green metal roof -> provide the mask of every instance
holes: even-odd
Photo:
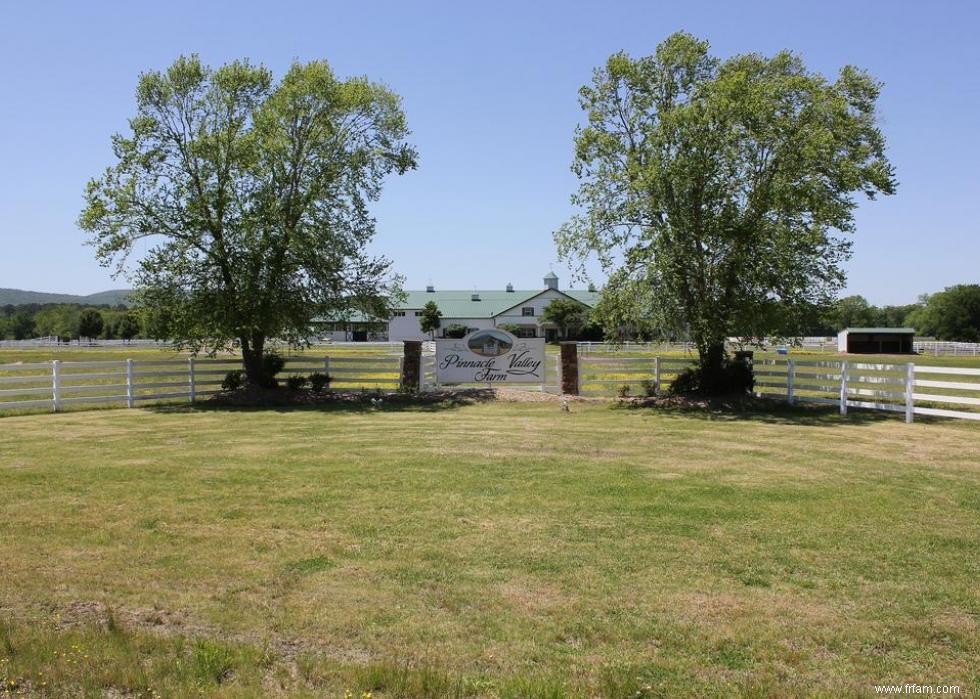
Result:
[[[517,290],[510,292],[503,290],[454,290],[429,292],[425,291],[405,291],[406,299],[395,306],[395,310],[413,311],[422,309],[427,302],[434,300],[444,318],[488,318],[496,316],[509,309],[519,306],[550,289],[538,289],[536,290]],[[594,306],[600,296],[598,291],[576,290],[559,290],[557,291],[590,307]],[[378,322],[357,311],[349,313],[345,319],[351,322]],[[473,294],[479,295],[480,301],[472,301]],[[317,318],[317,322],[325,322],[328,318]]]
[[[419,310],[429,301],[434,301],[445,318],[487,318],[496,316],[509,309],[518,306],[543,293],[551,290],[545,289],[536,290],[517,290],[510,292],[502,290],[456,290],[428,292],[424,291],[406,291],[407,299],[395,307],[399,310]],[[599,293],[582,290],[558,290],[562,293],[590,307],[596,303]],[[472,300],[473,295],[477,295],[480,301]]]

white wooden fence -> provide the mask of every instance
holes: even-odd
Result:
[[[920,354],[938,356],[969,356],[976,357],[980,356],[980,343],[970,342],[934,341],[923,341],[914,341],[913,346],[914,351]]]
[[[854,361],[815,361],[768,359],[755,362],[756,389],[758,395],[785,398],[789,403],[810,402],[836,404],[843,415],[851,407],[904,413],[907,422],[912,422],[915,415],[930,415],[975,420],[980,420],[980,369],[920,365],[915,363],[885,364]]]
[[[604,342],[578,342],[578,354],[609,353],[616,353],[685,351],[693,353],[695,349],[692,342],[624,342],[620,343]],[[728,338],[729,348],[737,349],[742,347],[769,350],[782,347],[812,351],[823,351],[836,353],[838,348],[836,337],[802,337],[798,338],[778,339],[772,338],[754,342],[745,342],[738,338]],[[980,343],[924,340],[916,340],[913,344],[914,352],[921,355],[940,356],[980,357]]]
[[[420,377],[419,376],[420,384],[419,389],[424,391],[435,388],[437,385],[436,358],[434,352],[426,352],[424,348],[421,358]]]
[[[185,360],[51,361],[0,365],[0,411],[43,408],[58,411],[68,406],[107,404],[130,407],[150,401],[185,399],[189,402],[219,392],[221,382],[228,372],[241,369],[240,358],[190,358]],[[390,355],[379,355],[370,357],[328,356],[288,357],[281,378],[296,374],[326,373],[332,377],[331,387],[343,390],[398,387],[402,357]]]
[[[761,359],[754,362],[755,386],[757,396],[783,399],[791,404],[806,402],[836,405],[844,415],[850,407],[903,413],[907,422],[912,422],[916,414],[975,420],[980,420],[980,369],[906,364],[881,364],[844,360],[810,361],[790,359]],[[666,389],[680,371],[694,364],[692,360],[680,357],[638,357],[586,355],[579,357],[579,386],[584,395],[610,395],[627,386],[632,395],[642,395],[647,388],[658,391]]]
[[[679,372],[694,364],[692,359],[680,357],[636,356],[586,354],[579,356],[579,386],[581,395],[600,395],[624,392],[623,387],[628,387],[629,394],[640,395],[646,391],[646,387],[658,392],[667,388]]]
[[[695,345],[690,342],[637,342],[633,341],[613,342],[601,342],[583,341],[577,343],[578,355],[597,353],[601,354],[614,353],[643,353],[677,351],[695,352]]]
[[[100,339],[80,338],[64,342],[56,336],[43,337],[21,340],[0,340],[0,348],[25,349],[37,348],[54,349],[70,349],[107,347],[119,349],[132,348],[169,348],[174,345],[169,341],[146,339],[133,339],[129,340],[115,339]]]

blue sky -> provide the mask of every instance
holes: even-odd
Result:
[[[980,282],[980,43],[980,2],[773,2],[393,3],[185,2],[175,0],[165,3],[2,3],[0,12],[0,286],[82,294],[126,285],[98,266],[75,223],[85,182],[111,162],[109,138],[134,112],[133,92],[140,71],[165,67],[179,54],[196,52],[212,65],[245,56],[280,73],[294,60],[327,59],[340,75],[366,74],[400,92],[420,156],[420,169],[390,181],[374,211],[379,224],[374,249],[392,258],[411,289],[433,282],[438,288],[537,288],[551,265],[566,285],[569,274],[557,261],[551,234],[572,212],[568,199],[577,184],[570,170],[573,131],[581,117],[576,90],[590,79],[592,69],[618,49],[644,56],[671,32],[682,28],[710,41],[715,55],[789,48],[802,54],[810,68],[833,76],[846,62],[862,66],[885,82],[880,114],[900,183],[898,195],[861,205],[848,289],[880,304],[905,303],[950,284]]]

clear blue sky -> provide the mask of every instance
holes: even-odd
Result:
[[[163,3],[108,2],[4,3],[0,25],[0,286],[82,294],[126,285],[98,266],[75,225],[85,182],[112,161],[108,138],[134,111],[133,93],[139,71],[166,67],[178,54],[196,52],[212,65],[243,56],[281,73],[293,59],[326,58],[340,75],[365,74],[400,92],[421,157],[419,170],[390,181],[375,212],[379,225],[374,248],[392,258],[412,289],[432,281],[439,288],[538,287],[550,264],[566,284],[568,272],[556,262],[551,232],[573,212],[567,200],[577,184],[569,169],[574,128],[581,117],[576,91],[609,54],[621,49],[643,56],[674,30],[684,29],[709,40],[716,55],[789,48],[801,53],[811,68],[832,75],[846,62],[864,67],[886,83],[880,113],[900,183],[898,195],[861,205],[848,289],[880,304],[913,302],[917,295],[953,284],[980,282],[980,93],[980,2],[821,2],[612,2],[578,3],[186,2],[174,0]]]

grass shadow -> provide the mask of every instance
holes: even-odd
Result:
[[[771,401],[764,399],[750,399],[733,402],[723,402],[699,404],[665,403],[654,400],[629,401],[621,400],[614,404],[613,409],[630,410],[647,410],[661,414],[709,421],[728,422],[740,421],[814,427],[848,424],[864,425],[905,419],[901,413],[871,410],[850,407],[846,415],[840,415],[838,407],[829,405],[798,404],[793,406],[781,401]]]
[[[285,391],[267,395],[265,400],[244,401],[240,402],[225,400],[202,400],[193,405],[183,404],[145,405],[144,409],[160,413],[213,412],[266,412],[270,411],[282,413],[304,412],[352,413],[415,412],[437,412],[496,401],[495,391],[488,389],[466,389],[454,391],[438,391],[412,394],[392,392],[329,392],[309,400],[309,396],[294,396]]]

